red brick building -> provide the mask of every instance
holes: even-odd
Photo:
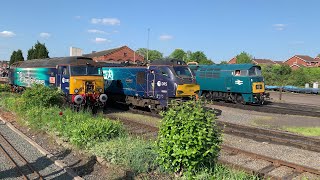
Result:
[[[303,55],[295,55],[284,62],[284,63],[289,65],[293,70],[297,69],[301,67],[319,67],[320,65],[320,59],[316,58],[313,58],[309,56]]]
[[[122,46],[122,47],[111,49],[106,50],[97,52],[93,52],[90,54],[84,54],[83,56],[89,57],[98,62],[106,62],[115,63],[128,62],[136,64],[136,63],[145,61],[144,60],[144,57],[141,55],[137,53],[128,47],[126,46]]]

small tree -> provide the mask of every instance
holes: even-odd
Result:
[[[16,60],[16,56],[17,52],[15,51],[13,51],[11,57],[10,58],[9,65],[13,64]]]
[[[245,52],[241,52],[240,54],[236,56],[236,64],[239,64],[252,63],[252,56]]]
[[[28,50],[28,54],[27,58],[28,60],[35,59],[49,58],[49,53],[45,45],[46,44],[41,44],[38,40],[37,42],[34,47],[33,45],[32,48]]]
[[[169,57],[171,58],[183,60],[186,60],[186,52],[181,49],[175,49],[170,55]]]
[[[193,53],[190,55],[190,60],[193,61],[200,63],[202,61],[206,61],[207,59],[206,55],[201,51],[197,51]]]
[[[220,64],[228,64],[228,61],[221,61]]]
[[[13,51],[13,52],[10,58],[9,65],[10,65],[16,62],[20,61],[24,61],[24,59],[22,51],[19,49],[17,51]]]
[[[163,54],[160,52],[156,50],[148,50],[145,48],[139,48],[136,52],[144,56],[145,61],[146,60],[148,59],[149,61],[158,60],[156,59],[161,59],[163,58]],[[147,59],[147,55],[148,53],[148,57]]]
[[[214,112],[203,108],[202,102],[198,101],[191,101],[193,100],[179,104],[177,102],[173,101],[168,111],[162,113],[163,117],[161,124],[157,142],[158,156],[159,163],[166,169],[181,175],[183,171],[187,172],[188,174],[192,174],[204,167],[211,168],[217,160],[218,154],[220,150],[220,145],[222,142],[222,136],[216,124]]]

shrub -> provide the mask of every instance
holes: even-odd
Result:
[[[27,88],[21,97],[23,99],[27,106],[42,106],[46,107],[55,106],[61,106],[63,102],[63,97],[61,91],[56,88],[51,88],[43,85],[35,84],[30,88]]]
[[[192,174],[203,168],[212,168],[215,162],[216,162],[222,140],[221,134],[217,127],[215,120],[215,116],[212,111],[203,108],[202,102],[198,101],[191,101],[179,103],[173,101],[172,105],[166,112],[162,113],[163,117],[160,128],[157,144],[159,157],[158,158],[159,162],[165,169],[179,173],[185,171]]]
[[[6,84],[0,84],[0,92],[10,92],[10,85]]]

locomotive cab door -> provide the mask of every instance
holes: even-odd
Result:
[[[159,69],[156,67],[150,67],[149,72],[147,76],[147,85],[148,91],[147,89],[148,95],[147,93],[148,97],[152,97],[152,98],[160,100],[167,99],[168,95],[168,83],[167,81],[161,73]]]
[[[69,94],[69,77],[70,79],[69,67],[67,66],[58,66],[58,73],[56,75],[56,87],[57,87],[62,90],[65,94]]]

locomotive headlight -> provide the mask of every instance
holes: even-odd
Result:
[[[79,89],[75,89],[74,92],[74,93],[78,93],[79,91]]]

